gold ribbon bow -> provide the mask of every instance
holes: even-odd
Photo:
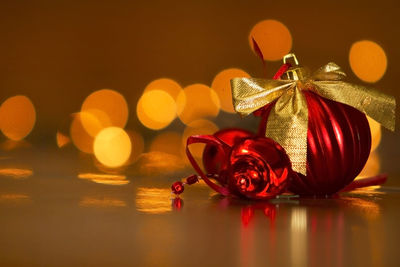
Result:
[[[276,104],[269,114],[265,136],[271,138],[284,147],[292,162],[293,170],[306,176],[307,148],[308,114],[307,103],[302,91],[310,88],[319,95],[325,98],[349,105],[364,113],[372,118],[388,129],[394,131],[395,125],[395,111],[396,103],[394,98],[378,91],[364,86],[347,83],[340,80],[346,76],[339,66],[331,62],[319,69],[310,76],[302,79],[280,80],[273,80],[250,78],[235,78],[231,80],[233,103],[236,112],[245,117],[260,108],[276,100]]]

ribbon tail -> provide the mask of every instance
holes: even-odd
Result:
[[[383,126],[391,131],[395,131],[395,115],[396,103],[395,98],[373,89],[364,86],[352,84],[340,81],[314,81],[315,89],[320,96],[351,106],[364,113],[378,122]]]
[[[268,124],[267,124],[265,136],[271,138],[280,144],[286,151],[292,163],[293,170],[306,176],[307,166],[307,142],[308,120],[308,113],[307,102],[304,96],[296,85],[295,85],[278,99],[268,118]]]

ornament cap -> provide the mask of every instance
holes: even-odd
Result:
[[[282,77],[282,79],[287,80],[301,80],[305,78],[306,74],[307,73],[305,69],[299,65],[299,62],[295,54],[293,53],[292,53],[285,55],[283,58],[283,63],[286,64],[290,62],[288,62],[291,58],[294,63],[295,64],[290,64],[293,66],[286,71]]]

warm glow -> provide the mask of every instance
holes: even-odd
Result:
[[[58,131],[57,131],[56,135],[56,139],[57,145],[60,149],[61,148],[65,146],[71,141],[69,137],[66,135]]]
[[[85,130],[94,138],[100,130],[110,126],[114,126],[123,128],[126,124],[128,119],[128,106],[126,101],[124,97],[119,93],[113,90],[107,89],[103,89],[94,92],[87,97],[84,101],[81,108],[82,115],[81,118],[82,124]]]
[[[95,138],[93,147],[95,156],[99,162],[108,167],[113,167],[111,168],[119,167],[126,163],[130,156],[131,152],[132,145],[129,136],[123,129],[116,127],[110,127],[102,130]]]
[[[0,171],[0,176],[5,176],[10,177],[16,179],[23,179],[32,176],[33,172],[31,169],[12,168],[1,168]]]
[[[139,187],[137,192],[136,199],[136,207],[139,212],[151,214],[161,214],[172,210],[171,201],[171,193],[170,189],[164,188],[149,188]]]
[[[158,79],[153,81],[147,85],[144,91],[145,92],[151,91],[154,90],[159,90],[164,91],[170,95],[173,99],[177,98],[182,89],[182,87],[175,81],[171,79],[163,78],[162,79]]]
[[[19,95],[12,97],[8,98],[0,107],[0,128],[4,135],[9,139],[18,141],[26,137],[30,133],[34,126],[36,119],[36,115],[35,108],[30,99],[25,96]]]
[[[150,147],[149,151],[155,151],[167,153],[173,155],[181,155],[181,142],[182,138],[180,134],[176,132],[168,131],[170,132],[164,132],[156,136],[152,141]]]
[[[376,152],[372,152],[369,157],[362,171],[361,172],[357,177],[357,179],[368,177],[371,177],[379,174],[380,168],[380,161],[379,156]]]
[[[265,60],[274,61],[282,59],[284,55],[288,54],[290,52],[292,45],[292,38],[290,33],[287,27],[282,23],[278,21],[274,20],[265,20],[256,24],[252,29],[249,36],[249,44],[254,52],[253,42],[253,38],[255,40],[262,53]]]
[[[168,153],[156,151],[152,151],[147,153],[142,154],[138,161],[137,166],[140,174],[147,175],[165,175],[165,174],[179,171],[185,168],[184,161],[182,156],[173,155]],[[178,147],[177,150],[181,148]]]
[[[379,146],[381,139],[381,125],[377,122],[371,118],[367,116],[371,132],[371,151],[373,151]]]
[[[127,205],[125,201],[119,199],[108,197],[85,197],[80,201],[79,205],[83,207],[95,207],[99,208],[118,207],[126,207]]]
[[[178,115],[180,119],[183,123],[188,124],[193,121],[204,118],[209,117],[216,117],[219,112],[220,104],[218,96],[214,90],[207,86],[202,84],[195,84],[187,87],[178,95],[177,101]]]
[[[17,203],[21,204],[23,203],[27,203],[31,202],[31,200],[29,196],[25,194],[3,194],[1,195],[0,196],[0,203]]]
[[[130,181],[126,179],[126,175],[110,174],[106,174],[100,173],[102,174],[96,173],[80,173],[82,174],[78,174],[78,178],[82,179],[89,180],[96,183],[110,185],[124,185],[129,184]]]
[[[227,112],[233,113],[235,112],[233,107],[232,100],[231,87],[230,80],[233,78],[248,78],[251,76],[244,71],[240,69],[234,68],[230,68],[232,69],[227,69],[222,71],[216,75],[212,83],[212,88],[217,94],[219,98],[221,106],[221,109]]]
[[[386,70],[387,66],[387,59],[384,49],[376,43],[372,41],[364,40],[362,41],[354,42],[350,50],[349,57],[350,65],[353,71],[357,77],[366,82],[372,83],[376,82],[382,78]]]
[[[72,115],[73,117],[70,128],[70,136],[74,145],[81,151],[87,153],[93,153],[93,137],[89,135],[83,126],[80,113],[76,113]]]
[[[185,147],[186,147],[186,142],[188,137],[192,135],[209,135],[214,134],[217,130],[218,132],[218,128],[213,122],[206,120],[198,120],[189,124],[184,131],[181,144]],[[203,144],[194,144],[190,145],[190,150],[193,156],[197,158],[201,158],[205,145]]]
[[[137,106],[137,114],[138,118],[142,124],[148,128],[156,130],[164,128],[170,124],[176,117],[176,105],[175,101],[172,96],[168,93],[164,91],[160,90],[151,90],[144,93],[139,100]]]

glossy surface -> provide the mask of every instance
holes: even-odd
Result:
[[[400,216],[400,172],[396,164],[400,158],[391,149],[395,136],[390,135],[391,143],[384,139],[381,152],[382,168],[390,173],[387,186],[377,190],[348,193],[334,199],[301,199],[285,197],[268,202],[237,201],[219,196],[203,184],[195,184],[187,187],[181,200],[172,201],[170,187],[173,182],[191,173],[191,169],[179,172],[148,176],[141,173],[136,165],[124,170],[126,183],[98,183],[89,179],[81,179],[76,176],[81,173],[99,173],[85,157],[79,156],[72,150],[56,150],[43,147],[32,147],[0,154],[0,249],[0,266],[7,266],[396,266],[400,259],[398,251]],[[113,181],[117,179],[115,174],[103,180]]]

